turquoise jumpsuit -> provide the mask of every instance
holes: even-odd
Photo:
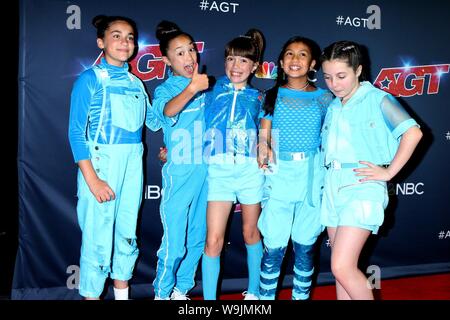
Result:
[[[207,167],[203,160],[204,108],[204,100],[205,94],[197,94],[175,117],[168,117],[164,115],[164,108],[167,103],[185,89],[191,80],[187,78],[169,73],[169,78],[155,89],[153,104],[153,109],[157,118],[161,121],[164,133],[164,141],[167,148],[167,160],[162,169],[162,197],[160,207],[160,214],[164,233],[161,245],[157,253],[158,259],[156,277],[153,282],[155,296],[166,300],[174,289],[184,295],[194,287],[196,270],[204,248],[206,238],[207,172]]]

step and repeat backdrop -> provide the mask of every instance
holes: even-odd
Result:
[[[162,60],[155,34],[156,25],[163,19],[175,22],[196,40],[200,53],[200,69],[204,66],[207,74],[218,78],[224,71],[224,46],[228,41],[252,28],[261,29],[266,39],[264,62],[251,83],[262,90],[272,87],[276,74],[276,60],[285,41],[295,35],[312,38],[323,48],[336,40],[351,40],[362,44],[368,53],[370,81],[376,86],[393,94],[419,123],[424,133],[424,138],[412,160],[395,181],[389,183],[390,204],[386,212],[385,223],[377,236],[372,236],[363,253],[361,268],[375,285],[379,285],[379,279],[450,271],[450,71],[450,44],[447,39],[450,26],[450,4],[445,1],[417,2],[413,7],[409,1],[368,1],[236,0],[232,1],[182,0],[155,1],[151,0],[104,1],[20,0],[20,9],[18,173],[19,177],[19,242],[12,291],[12,299],[78,299],[79,261],[81,234],[76,215],[76,179],[77,167],[73,160],[67,137],[71,88],[79,74],[99,61],[101,53],[96,44],[96,30],[90,22],[98,14],[128,16],[137,22],[139,33],[139,52],[131,63],[132,72],[142,80],[152,97],[155,87],[167,79],[168,71]],[[161,193],[161,167],[157,155],[162,143],[162,132],[155,133],[145,130],[145,173],[143,201],[137,229],[140,252],[132,282],[132,298],[153,297],[152,282],[155,276],[157,251],[161,242],[162,230],[159,213]],[[236,204],[223,250],[222,292],[245,290],[247,283],[246,252],[242,237],[240,207]],[[317,260],[317,284],[331,283],[329,242],[325,232],[319,240]],[[286,257],[283,286],[289,286],[292,280],[292,253]],[[201,272],[197,271],[195,293],[201,294]],[[320,70],[317,85],[326,87]],[[106,298],[112,295],[107,286]]]

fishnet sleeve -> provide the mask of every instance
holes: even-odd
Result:
[[[420,127],[417,123],[405,110],[401,105],[394,97],[390,95],[386,95],[383,99],[381,105],[381,109],[385,122],[395,138],[398,139],[410,128],[414,126]]]

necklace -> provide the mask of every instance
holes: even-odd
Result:
[[[295,88],[291,86],[287,83],[286,82],[286,87],[293,90],[298,91],[303,91],[309,86],[309,82],[305,82],[307,83],[301,88]]]

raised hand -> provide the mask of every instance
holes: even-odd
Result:
[[[198,73],[198,63],[195,63],[193,73],[191,80],[190,86],[194,93],[208,89],[209,85],[209,80],[207,75],[206,74]]]

